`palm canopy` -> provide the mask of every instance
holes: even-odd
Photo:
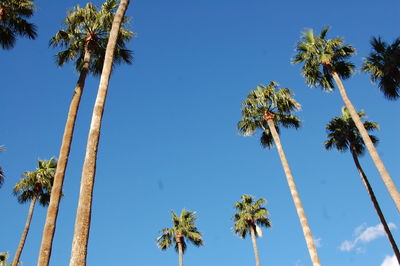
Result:
[[[64,29],[57,32],[50,40],[49,45],[54,47],[59,47],[64,49],[56,55],[56,62],[59,67],[70,61],[75,61],[75,67],[77,71],[81,71],[84,63],[85,47],[89,50],[92,56],[89,66],[89,71],[95,75],[100,75],[102,70],[105,54],[113,19],[118,5],[118,0],[106,0],[102,5],[100,11],[96,6],[91,3],[87,3],[84,9],[78,5],[73,8],[68,14],[64,22]],[[130,64],[132,63],[132,51],[126,49],[126,42],[132,39],[133,32],[125,28],[130,19],[125,17],[119,33],[114,58],[113,64],[119,64],[123,62]]]
[[[305,77],[307,85],[313,87],[317,87],[321,86],[323,90],[331,91],[334,87],[331,71],[335,71],[341,78],[346,79],[350,77],[354,70],[354,64],[346,60],[356,53],[356,51],[351,45],[344,45],[344,41],[342,38],[326,39],[326,37],[329,27],[324,27],[319,36],[315,35],[313,30],[309,29],[302,33],[301,40],[297,43],[296,48],[297,53],[292,60],[293,64],[304,63],[302,70],[302,75]]]
[[[12,49],[15,45],[17,35],[30,38],[31,39],[35,39],[37,35],[36,28],[34,24],[28,22],[26,19],[30,18],[33,15],[34,5],[32,1],[26,0],[0,0],[0,44],[3,49]]]
[[[196,212],[186,211],[188,210],[183,209],[179,217],[175,212],[172,211],[172,221],[173,225],[172,228],[165,228],[160,231],[161,235],[157,239],[157,245],[161,250],[165,250],[170,247],[174,244],[175,249],[178,253],[178,243],[182,243],[182,251],[185,252],[186,248],[186,240],[187,240],[196,246],[200,246],[204,245],[201,233],[200,233],[195,225],[195,221],[198,219],[195,216]]]
[[[48,205],[55,172],[57,164],[56,160],[53,158],[49,160],[38,160],[38,166],[35,171],[29,172],[24,172],[23,177],[19,182],[15,184],[13,192],[18,198],[19,203],[25,203],[33,199],[33,198],[37,198],[42,206]]]
[[[379,88],[383,93],[386,98],[390,100],[397,100],[400,96],[400,38],[398,38],[390,45],[385,42],[379,37],[373,37],[371,41],[372,50],[368,56],[364,60],[362,71],[369,73],[371,78],[372,82],[377,82]]]
[[[258,129],[262,130],[261,143],[264,147],[269,148],[273,146],[273,138],[269,128],[265,119],[265,115],[272,117],[277,131],[279,132],[279,126],[282,126],[286,128],[294,127],[296,129],[300,127],[300,119],[291,113],[294,111],[300,110],[301,105],[293,99],[293,92],[288,88],[281,88],[278,90],[278,82],[271,82],[266,86],[260,83],[255,90],[251,91],[242,105],[242,120],[238,122],[237,126],[239,133],[245,136],[253,135],[256,131]]]
[[[365,151],[365,145],[359,132],[347,109],[343,107],[341,116],[335,117],[327,124],[326,129],[328,134],[328,138],[325,142],[325,148],[328,150],[335,148],[340,151],[344,152],[351,148],[355,151],[357,155],[362,155]],[[378,123],[369,121],[364,121],[363,123],[366,130],[370,132],[379,129]],[[369,135],[369,136],[374,144],[378,142],[378,138],[373,135]],[[366,118],[366,115],[363,111],[359,111],[358,114],[361,119]]]
[[[241,201],[235,203],[234,206],[238,212],[232,217],[235,223],[233,229],[236,234],[242,238],[245,238],[251,227],[256,228],[256,226],[265,227],[271,227],[271,223],[268,217],[269,214],[265,207],[261,206],[266,203],[266,200],[262,198],[255,200],[252,196],[248,195],[244,195],[241,197]]]

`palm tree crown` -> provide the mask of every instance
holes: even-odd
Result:
[[[17,35],[30,38],[31,39],[35,39],[37,35],[36,28],[34,24],[28,22],[26,19],[31,17],[33,15],[34,5],[32,1],[26,0],[0,0],[0,44],[3,49],[12,49],[15,45]]]
[[[342,116],[334,117],[328,124],[326,128],[328,135],[328,139],[325,143],[325,148],[329,150],[335,148],[343,153],[349,149],[354,149],[357,155],[362,155],[365,151],[365,145],[359,132],[347,109],[344,106],[342,109]],[[364,121],[363,124],[367,131],[373,131],[378,129],[379,127],[376,122]],[[378,142],[378,138],[373,135],[369,135],[369,136],[374,144]],[[365,118],[366,114],[362,111],[359,111],[358,114],[361,119]]]
[[[17,196],[20,203],[25,203],[33,199],[33,198],[37,198],[42,206],[46,206],[49,202],[51,189],[57,164],[56,160],[53,158],[49,160],[39,160],[38,165],[35,171],[31,172],[24,172],[23,177],[15,186],[13,192]]]
[[[302,75],[305,77],[307,85],[313,87],[317,87],[321,86],[324,90],[330,91],[334,88],[332,75],[331,71],[335,71],[341,78],[346,79],[352,75],[354,69],[354,65],[346,60],[356,53],[356,51],[351,45],[344,45],[344,41],[342,38],[326,39],[325,38],[330,27],[325,27],[321,32],[319,36],[315,36],[312,28],[302,33],[301,39],[296,46],[297,53],[294,57],[292,61],[295,64],[304,62],[302,69]]]
[[[157,245],[161,250],[165,250],[170,247],[174,244],[175,249],[178,253],[178,243],[182,243],[182,251],[185,252],[186,248],[186,240],[190,241],[194,245],[198,247],[204,245],[203,241],[202,236],[195,225],[195,221],[198,219],[195,216],[196,212],[186,211],[188,210],[183,209],[179,217],[176,213],[172,211],[172,218],[173,228],[165,228],[160,231],[161,235],[157,239]]]
[[[84,55],[87,48],[92,55],[89,67],[89,71],[95,75],[101,74],[107,44],[112,23],[118,3],[118,0],[106,0],[99,11],[92,3],[87,3],[83,9],[78,5],[73,8],[68,14],[64,22],[65,29],[57,32],[55,36],[51,38],[49,45],[55,47],[66,48],[56,55],[56,62],[59,67],[68,62],[75,60],[75,67],[77,71],[81,71],[84,63]],[[124,62],[130,64],[132,63],[132,51],[126,49],[126,42],[129,41],[134,33],[125,28],[129,21],[129,17],[124,17],[123,24],[119,32],[114,58],[114,63],[118,64]]]
[[[259,227],[271,227],[271,223],[268,217],[269,213],[262,205],[266,203],[265,199],[261,198],[255,201],[253,197],[249,195],[244,195],[241,197],[241,201],[235,203],[234,207],[236,208],[237,212],[233,217],[235,223],[233,229],[236,234],[242,238],[245,238],[251,227],[257,231],[257,236],[261,236],[261,231]]]
[[[370,54],[365,59],[362,67],[362,71],[369,72],[372,82],[378,82],[379,89],[381,90],[386,98],[390,100],[397,100],[400,96],[400,38],[397,38],[390,46],[380,38],[373,37],[371,41],[372,50]]]
[[[300,110],[301,105],[292,98],[293,92],[288,88],[280,88],[277,92],[278,83],[272,82],[267,86],[260,84],[255,90],[251,91],[242,105],[242,120],[238,122],[237,126],[240,134],[247,136],[253,135],[257,129],[262,130],[261,143],[264,147],[269,148],[273,147],[274,141],[272,135],[266,121],[266,118],[271,117],[273,120],[278,133],[280,125],[286,128],[294,127],[296,129],[300,127],[300,119],[296,116],[291,114],[293,111]]]

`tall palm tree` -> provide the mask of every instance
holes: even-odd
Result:
[[[62,188],[73,136],[74,128],[80,102],[84,87],[87,74],[99,75],[103,66],[107,41],[108,41],[114,14],[117,7],[117,0],[107,0],[103,4],[100,10],[90,2],[83,8],[76,6],[68,14],[65,20],[64,25],[65,29],[58,31],[54,37],[50,40],[50,44],[55,47],[59,46],[66,49],[57,54],[56,59],[56,63],[60,66],[70,61],[75,61],[76,68],[80,75],[75,87],[70,105],[59,155],[59,160],[52,193],[46,219],[40,252],[38,265],[45,266],[49,265],[51,251]],[[130,64],[132,63],[132,52],[125,47],[125,43],[130,40],[133,33],[122,26],[119,32],[114,63],[118,64],[124,62]],[[129,19],[124,16],[124,27]]]
[[[26,0],[0,0],[0,46],[4,49],[10,49],[14,47],[16,42],[16,38],[19,34],[19,36],[27,37],[30,39],[35,39],[37,36],[36,26],[33,24],[28,22],[26,19],[32,17],[34,9],[34,5],[32,1]]]
[[[343,38],[325,39],[329,27],[325,27],[319,36],[315,36],[311,29],[304,32],[296,47],[297,53],[293,59],[293,63],[304,63],[302,69],[302,74],[305,78],[308,85],[314,87],[320,86],[325,90],[330,91],[334,88],[333,81],[334,79],[344,103],[362,138],[373,161],[381,176],[381,177],[397,207],[400,212],[400,195],[394,183],[384,165],[369,135],[348,96],[341,80],[341,78],[345,79],[350,77],[353,73],[354,65],[347,60],[355,53],[355,49],[350,45],[344,45]]]
[[[19,261],[25,242],[29,229],[35,205],[37,199],[42,206],[47,206],[50,198],[51,188],[53,184],[54,176],[57,165],[57,161],[53,158],[49,160],[39,160],[38,165],[35,171],[31,172],[26,172],[23,174],[24,178],[14,186],[14,193],[17,197],[19,203],[25,203],[29,201],[31,202],[26,222],[12,265],[14,266],[18,265]]]
[[[173,225],[172,228],[164,228],[160,231],[161,235],[157,239],[157,245],[161,250],[165,250],[170,247],[174,244],[175,249],[179,255],[179,266],[183,266],[183,255],[185,251],[187,246],[186,242],[189,241],[194,245],[198,247],[204,245],[201,234],[195,225],[195,221],[198,219],[195,216],[196,212],[186,211],[188,210],[183,209],[179,217],[175,212],[172,211],[172,221]]]
[[[399,263],[400,265],[400,255],[399,250],[388,226],[371,185],[358,159],[359,156],[364,154],[365,150],[365,145],[355,124],[346,108],[342,108],[342,116],[333,118],[326,127],[328,135],[328,139],[325,143],[325,148],[328,150],[335,148],[340,151],[343,152],[350,150],[357,169],[369,195],[375,209],[386,233]],[[379,128],[377,122],[364,121],[363,124],[367,131],[373,131]],[[378,142],[377,136],[369,135],[374,144]],[[361,119],[365,118],[366,116],[364,112],[361,111],[357,113]]]
[[[253,135],[258,128],[262,131],[261,140],[261,144],[266,148],[271,148],[275,143],[284,170],[289,187],[300,221],[311,259],[314,266],[320,265],[320,263],[315,245],[301,201],[297,191],[291,171],[279,137],[279,125],[288,128],[293,127],[297,129],[300,127],[300,121],[298,117],[292,114],[292,112],[300,109],[300,104],[292,98],[293,94],[289,88],[280,88],[277,92],[278,84],[272,81],[268,86],[262,85],[258,85],[256,90],[251,91],[242,105],[242,119],[238,124],[239,133],[245,136]]]
[[[4,182],[5,177],[4,174],[3,168],[4,167],[0,166],[0,188],[1,188]],[[0,151],[4,151],[6,149],[2,146],[0,146]]]
[[[86,259],[91,217],[92,200],[94,181],[96,169],[97,150],[99,141],[102,118],[104,110],[109,81],[113,65],[116,48],[118,44],[118,37],[120,34],[120,29],[123,24],[126,11],[129,5],[130,0],[121,0],[113,21],[105,54],[105,58],[94,108],[91,123],[82,174],[80,192],[73,239],[70,266],[79,266],[86,265]]]
[[[378,87],[387,99],[392,100],[397,100],[400,96],[400,38],[398,38],[390,45],[388,44],[379,37],[373,37],[370,43],[372,47],[372,50],[369,55],[365,59],[362,67],[362,71],[369,73],[372,81],[378,83]]]
[[[252,196],[248,195],[244,195],[241,197],[241,201],[235,203],[234,206],[236,208],[237,212],[233,217],[235,223],[233,229],[235,233],[239,236],[244,239],[248,233],[250,233],[252,241],[254,253],[255,254],[256,266],[260,266],[260,261],[257,246],[256,240],[257,236],[261,237],[262,235],[261,226],[267,227],[271,227],[270,221],[268,217],[269,214],[265,207],[261,206],[266,203],[265,199],[261,198],[256,201]]]

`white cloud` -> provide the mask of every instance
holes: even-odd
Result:
[[[314,238],[314,242],[317,249],[318,248],[322,247],[322,239],[320,238]]]
[[[343,241],[339,247],[340,251],[350,251],[354,249],[358,244],[363,244],[368,243],[378,238],[383,237],[386,235],[386,234],[382,225],[383,224],[379,224],[375,226],[368,227],[367,228],[365,224],[362,224],[355,229],[353,236],[353,240],[347,240]],[[362,253],[366,251],[362,248],[359,247],[356,249],[357,253]],[[389,223],[388,225],[390,229],[396,229],[396,225],[392,223]]]
[[[395,255],[390,256],[388,255],[387,255],[384,260],[380,266],[399,266],[399,265],[395,256]]]

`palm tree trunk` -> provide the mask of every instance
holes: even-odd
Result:
[[[183,266],[183,252],[182,243],[180,242],[176,243],[178,244],[178,248],[179,260],[179,266]]]
[[[86,266],[87,249],[90,227],[92,199],[96,167],[97,150],[99,141],[102,118],[106,99],[107,92],[112,66],[113,58],[120,27],[124,16],[129,4],[130,0],[121,0],[119,7],[114,18],[106,51],[104,63],[97,96],[92,116],[85,158],[83,167],[79,199],[74,232],[70,262],[70,266]]]
[[[272,119],[268,119],[267,123],[272,134],[275,144],[277,148],[280,159],[285,173],[290,190],[296,209],[297,213],[299,217],[303,232],[311,259],[313,266],[321,266],[320,262],[310,228],[301,202],[294,181],[289,165],[282,147],[279,136],[276,130],[274,123]]]
[[[80,73],[79,79],[78,79],[70,105],[61,146],[53,185],[43,233],[40,251],[38,261],[38,266],[48,266],[49,264],[51,254],[52,244],[54,236],[60,201],[62,194],[62,188],[69,156],[74,130],[76,119],[85,82],[89,67],[91,56],[91,52],[86,46],[84,57],[84,64]]]
[[[348,97],[342,82],[337,73],[331,67],[330,70],[333,77],[338,87],[344,103],[346,107],[349,111],[350,115],[361,135],[364,143],[365,144],[374,163],[381,176],[382,179],[385,184],[388,191],[396,205],[398,211],[400,212],[400,195],[394,183],[386,169],[381,159],[362,122],[350,100]]]
[[[37,199],[36,196],[31,200],[27,218],[23,232],[13,261],[12,264],[12,266],[17,266],[19,262],[20,257],[25,243],[27,235],[29,230],[32,217],[35,205]]]
[[[258,251],[256,240],[256,236],[255,231],[253,226],[251,226],[250,229],[251,236],[253,248],[256,262],[256,266],[260,266],[260,260],[259,256]]]
[[[400,254],[399,250],[387,223],[382,212],[379,204],[376,198],[373,190],[372,187],[369,182],[359,162],[358,157],[354,149],[354,147],[350,147],[351,152],[356,166],[362,180],[366,188],[372,202],[378,215],[382,225],[386,233],[393,250],[400,265]]]

